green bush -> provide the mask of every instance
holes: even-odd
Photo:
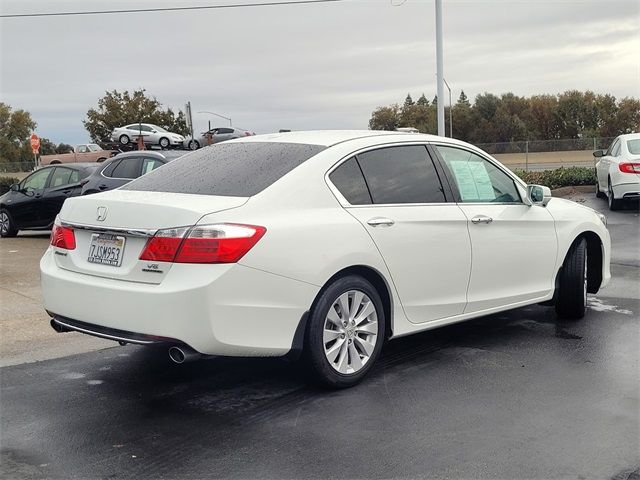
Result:
[[[591,185],[595,185],[596,181],[596,177],[594,168],[588,167],[571,167],[567,168],[562,167],[553,170],[535,171],[525,171],[521,169],[515,169],[514,173],[524,181],[529,184],[534,184],[543,185],[553,189],[568,186]]]
[[[0,195],[1,195],[9,191],[9,188],[12,184],[20,182],[17,178],[0,176]]]

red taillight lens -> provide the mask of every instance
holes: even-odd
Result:
[[[259,240],[266,233],[266,228],[258,226],[233,224],[218,224],[193,227],[188,232],[184,229],[172,229],[159,231],[147,244],[140,257],[141,260],[150,260],[180,263],[234,263],[241,259]]]
[[[75,235],[73,229],[56,224],[55,223],[51,234],[51,238],[50,242],[52,246],[68,250],[74,250],[76,247]]]
[[[620,163],[619,166],[619,170],[624,173],[636,173],[640,174],[640,163]]]

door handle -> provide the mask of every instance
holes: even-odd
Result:
[[[478,224],[483,223],[488,224],[492,222],[493,220],[492,218],[484,215],[480,215],[473,217],[471,220],[473,224]]]
[[[367,221],[367,224],[374,227],[381,226],[391,226],[395,223],[392,219],[381,217],[375,217]]]

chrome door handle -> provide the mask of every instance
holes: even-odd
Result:
[[[473,224],[477,224],[484,223],[488,224],[492,222],[493,220],[492,218],[484,215],[480,215],[473,217],[471,220]]]
[[[379,217],[375,217],[367,221],[367,224],[374,227],[381,226],[392,226],[395,222],[392,220],[388,218]]]

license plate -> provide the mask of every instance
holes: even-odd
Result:
[[[92,234],[91,242],[89,247],[88,262],[119,267],[122,263],[125,241],[125,236],[120,236],[108,234]]]

